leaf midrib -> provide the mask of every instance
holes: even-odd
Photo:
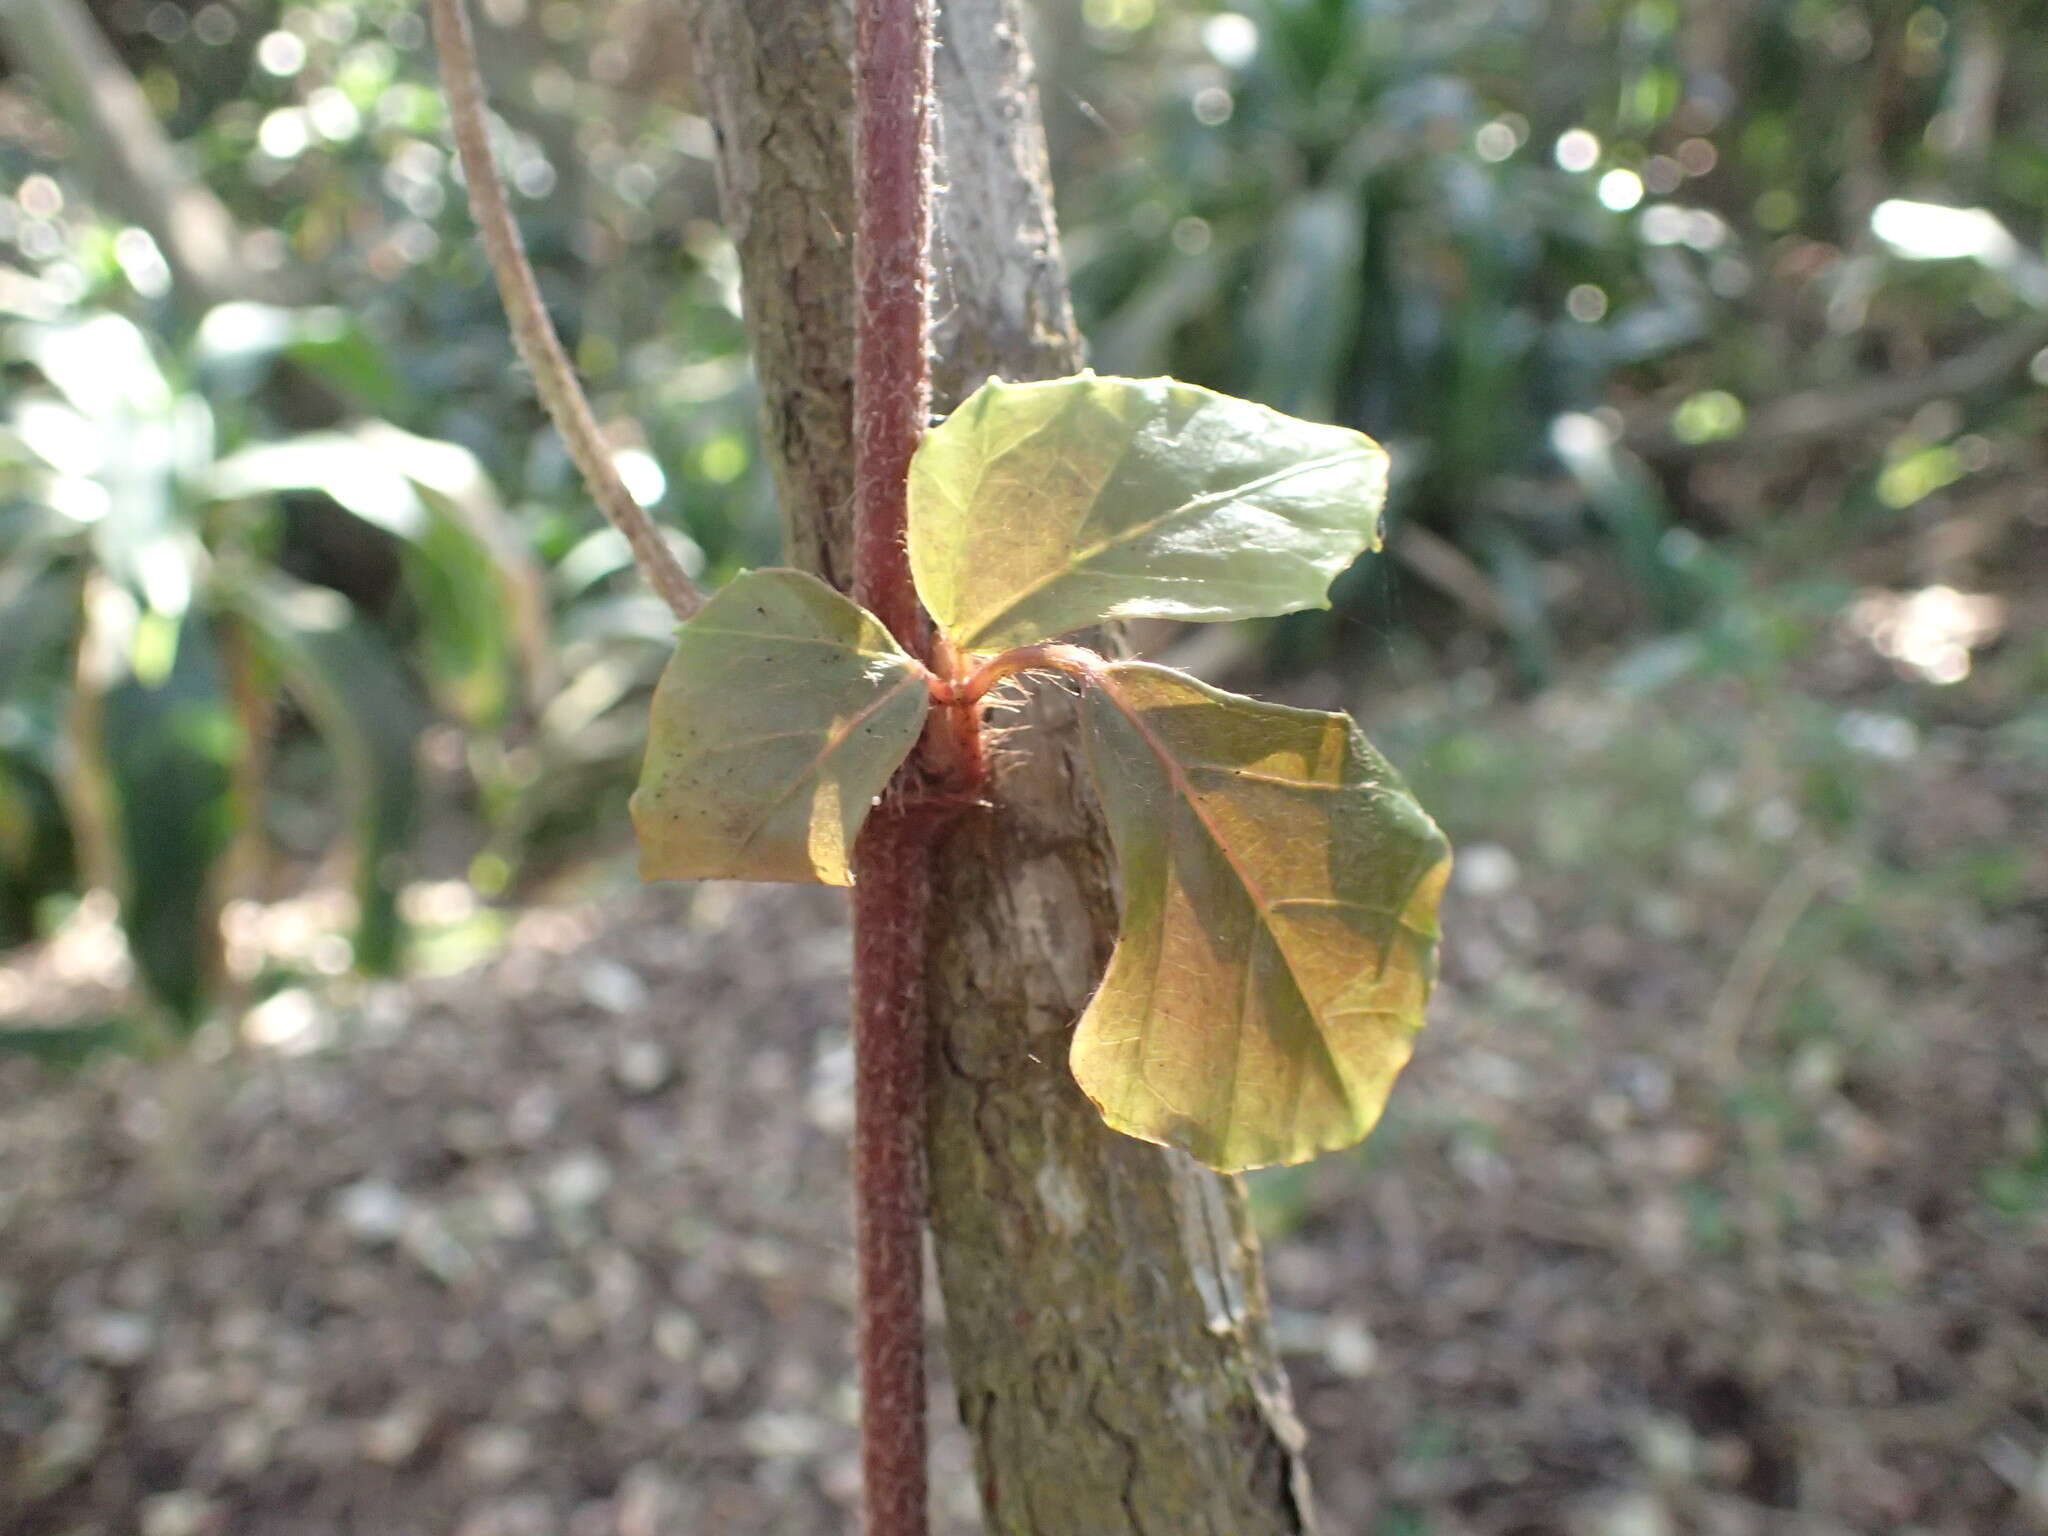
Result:
[[[1191,498],[1162,513],[1126,527],[1071,554],[1065,562],[1020,588],[1001,604],[962,626],[956,637],[961,649],[972,649],[986,633],[1042,591],[1108,551],[1137,540],[1181,516],[1201,511],[1213,505],[1243,498],[1301,475],[1357,460],[1371,459],[1381,449],[1359,446],[1289,465],[1252,480]],[[1094,504],[1102,499],[1099,490]]]
[[[1350,1084],[1337,1061],[1299,977],[1294,960],[1270,919],[1273,908],[1261,886],[1246,873],[1221,833],[1205,811],[1179,761],[1139,713],[1129,706],[1116,686],[1113,674],[1105,674],[1096,681],[1162,766],[1169,781],[1252,902],[1260,929],[1284,963],[1287,976],[1309,1020],[1311,1038],[1327,1064],[1347,1111],[1355,1121],[1360,1110]],[[1234,1082],[1232,1104],[1225,1125],[1225,1140],[1236,1119]],[[1242,1007],[1236,1047],[1242,1047]],[[1244,963],[1248,977],[1251,967],[1249,954]]]
[[[737,852],[743,853],[750,850],[775,813],[791,800],[804,785],[821,776],[822,766],[840,747],[851,733],[909,687],[918,683],[917,675],[905,668],[898,680],[857,713],[849,717],[835,730],[829,732],[823,745],[788,782],[780,793],[766,804],[738,842]]]

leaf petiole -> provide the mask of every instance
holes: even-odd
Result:
[[[932,699],[942,705],[978,704],[997,684],[1012,676],[1034,671],[1055,671],[1084,680],[1099,676],[1109,664],[1104,657],[1084,647],[1062,644],[1039,644],[1012,648],[989,658],[967,675],[949,678],[934,675],[931,680]]]

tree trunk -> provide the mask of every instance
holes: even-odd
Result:
[[[1260,1269],[1239,1186],[1174,1153],[1108,1133],[1069,1077],[1067,1037],[1103,970],[1115,921],[1103,830],[1082,782],[1070,701],[1044,684],[1027,710],[1029,751],[997,754],[996,811],[963,819],[936,858],[928,999],[932,1038],[928,1175],[951,1363],[975,1447],[988,1529],[997,1536],[1292,1536],[1313,1530],[1297,1422],[1271,1345]],[[724,212],[741,254],[745,299],[792,558],[844,587],[851,568],[851,22],[842,0],[694,0],[702,95],[720,130]],[[1016,379],[1069,374],[1081,363],[1054,232],[1038,111],[1013,0],[954,0],[940,9],[935,397],[946,409],[992,372]]]

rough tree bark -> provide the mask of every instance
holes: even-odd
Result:
[[[1067,697],[1042,685],[1028,709],[1031,751],[997,755],[994,813],[963,818],[936,860],[928,996],[932,1049],[928,1138],[932,1211],[953,1372],[975,1447],[988,1529],[997,1536],[1291,1536],[1314,1530],[1297,1425],[1269,1335],[1262,1280],[1239,1186],[1173,1153],[1108,1133],[1069,1079],[1066,1037],[1102,972],[1115,912],[1103,833],[1082,779]],[[720,130],[724,213],[742,256],[743,289],[792,559],[844,587],[851,572],[851,23],[844,0],[689,0],[702,98]],[[1014,0],[950,0],[940,11],[935,398],[945,410],[992,372],[1016,379],[1069,374],[1082,362],[1058,256],[1037,106]]]

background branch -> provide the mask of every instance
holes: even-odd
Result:
[[[171,270],[180,307],[194,315],[228,300],[272,297],[270,290],[243,262],[236,222],[223,204],[180,161],[137,82],[113,50],[79,0],[0,0],[0,46],[46,96],[51,107],[75,133],[87,178],[120,214],[149,232]]]
[[[2025,367],[2048,341],[2048,315],[2039,315],[2002,332],[1972,350],[1906,376],[1885,377],[1851,388],[1820,388],[1791,395],[1761,406],[1753,414],[1751,427],[1737,436],[1700,443],[1682,442],[1665,426],[1627,434],[1627,446],[1646,459],[1665,462],[1799,446],[1847,435],[1889,416],[1906,415],[1939,398],[1978,394],[2003,382]]]
[[[573,367],[546,312],[532,268],[527,260],[490,148],[482,82],[467,14],[461,0],[431,0],[431,13],[453,134],[483,246],[495,274],[518,352],[534,377],[536,390],[599,509],[626,540],[642,573],[679,619],[688,619],[703,603],[702,595],[683,569],[675,553],[624,484]]]

